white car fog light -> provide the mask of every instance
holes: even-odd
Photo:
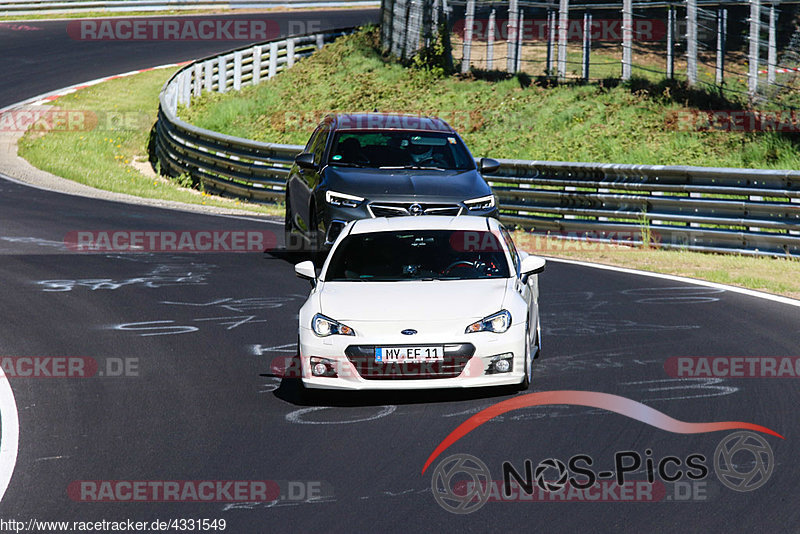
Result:
[[[511,365],[510,360],[505,359],[503,360],[496,361],[494,366],[496,371],[499,373],[505,373],[510,371]]]
[[[312,375],[316,377],[337,377],[333,361],[328,359],[316,357],[311,357],[310,360]]]
[[[486,371],[487,374],[507,373],[511,371],[513,367],[513,353],[508,352],[490,357],[490,363]]]

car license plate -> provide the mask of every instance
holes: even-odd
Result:
[[[375,352],[375,360],[378,363],[395,362],[409,362],[442,361],[444,358],[444,350],[443,346],[427,346],[425,347],[376,347]]]

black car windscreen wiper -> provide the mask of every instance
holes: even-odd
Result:
[[[444,171],[451,170],[443,167],[431,166],[409,165],[404,165],[402,166],[382,166],[378,169],[395,170],[403,170],[407,169],[416,170],[440,170]]]
[[[365,168],[368,166],[366,165],[357,163],[347,162],[336,161],[332,161],[327,165],[360,168]]]

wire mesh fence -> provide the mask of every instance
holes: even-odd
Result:
[[[412,59],[434,41],[438,31],[442,28],[451,47],[453,65],[457,71],[520,73],[531,77],[565,81],[592,82],[641,78],[652,80],[679,79],[693,86],[710,88],[729,99],[759,103],[770,102],[787,109],[800,109],[800,5],[797,1],[769,3],[761,0],[732,1],[720,0],[686,0],[682,2],[639,2],[571,4],[566,0],[548,2],[465,0],[383,0],[382,36],[384,49],[405,60]]]

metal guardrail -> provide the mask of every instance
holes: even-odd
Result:
[[[106,1],[76,0],[1,0],[0,5],[0,16],[26,15],[73,12],[146,12],[196,10],[213,10],[266,9],[278,7],[294,7],[298,8],[315,7],[376,7],[380,5],[379,0],[245,0],[241,1],[221,0],[110,0]]]
[[[330,32],[290,38],[251,46],[194,62],[175,73],[166,83],[159,96],[160,103],[153,148],[162,172],[174,176],[187,174],[202,182],[206,188],[258,201],[272,201],[283,198],[286,177],[296,155],[303,150],[302,146],[265,143],[226,135],[200,128],[179,119],[177,115],[178,105],[191,105],[191,97],[210,91],[224,92],[259,83],[294,65],[297,60],[310,55],[323,46],[351,30],[339,30]]]
[[[495,176],[488,177],[506,213],[504,219],[541,232],[550,232],[567,237],[591,236],[600,240],[623,241],[639,241],[648,233],[654,243],[663,247],[705,251],[800,256],[800,171],[673,166],[634,165],[540,161],[501,160],[501,168]]]
[[[624,242],[652,241],[662,247],[705,251],[800,256],[800,171],[581,163],[545,161],[501,160],[501,168],[488,179],[499,199],[503,221],[559,237]],[[227,91],[268,79],[349,30],[299,37],[253,46],[195,62],[176,73],[162,88],[154,149],[162,170],[174,176],[188,173],[207,188],[258,201],[273,201],[284,197],[285,178],[293,161],[303,146],[264,143],[225,135],[188,124],[177,117],[178,104],[191,105],[191,97],[206,91]]]

